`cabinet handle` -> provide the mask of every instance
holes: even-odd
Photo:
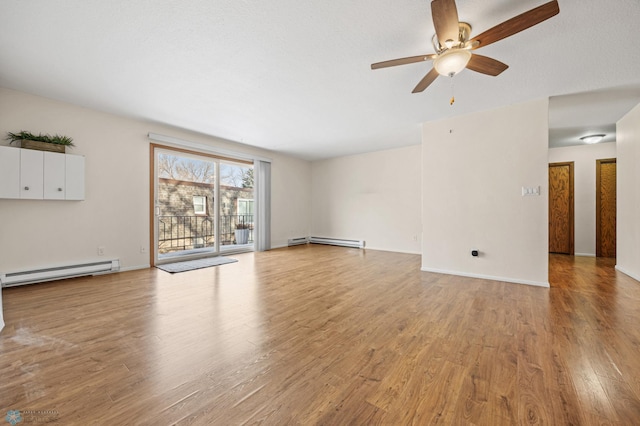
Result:
[[[62,188],[58,188],[58,190],[60,193],[63,189]]]
[[[26,186],[25,185],[24,190],[29,190],[29,188],[30,187]]]

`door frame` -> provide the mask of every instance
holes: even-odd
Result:
[[[156,255],[157,251],[157,246],[156,235],[157,231],[156,198],[156,149],[170,151],[180,154],[180,153],[208,158],[212,159],[217,161],[216,172],[216,182],[213,208],[215,209],[214,221],[215,245],[215,251],[213,255],[218,256],[222,253],[219,242],[219,216],[220,209],[218,197],[220,190],[220,178],[219,165],[220,161],[226,161],[254,165],[254,161],[222,155],[168,145],[154,143],[150,143],[149,176],[149,252],[150,264],[152,267],[159,263]],[[209,255],[189,255],[183,256],[180,260],[186,260],[209,256]]]
[[[617,163],[616,158],[607,158],[605,159],[597,159],[596,162],[596,230],[596,257],[602,257],[601,216],[601,165],[604,164]],[[616,187],[617,185],[617,179],[616,181]],[[617,228],[616,233],[617,235]]]
[[[575,255],[575,211],[574,176],[574,161],[568,162],[561,162],[549,163],[548,168],[554,167],[569,166],[569,217],[569,255]],[[551,203],[549,202],[549,211],[548,215],[550,219]],[[549,191],[549,199],[550,195],[551,182],[548,183]]]

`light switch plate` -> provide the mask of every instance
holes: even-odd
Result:
[[[540,186],[530,187],[524,187],[523,185],[522,190],[522,196],[539,196],[540,194]]]

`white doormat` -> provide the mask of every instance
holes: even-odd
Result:
[[[236,259],[225,257],[213,257],[211,258],[200,259],[194,260],[177,262],[173,263],[158,265],[156,266],[157,268],[170,273],[176,273],[199,269],[231,263],[237,262]]]

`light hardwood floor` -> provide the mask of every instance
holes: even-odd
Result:
[[[38,410],[55,412],[57,423],[68,425],[194,424],[198,425],[285,424],[486,425],[546,424],[555,425],[640,425],[640,283],[614,270],[612,260],[550,256],[551,289],[420,272],[420,256],[324,246],[304,246],[235,256],[237,263],[173,275],[153,269],[3,289],[5,328],[0,335],[0,415],[15,409],[34,420]]]

